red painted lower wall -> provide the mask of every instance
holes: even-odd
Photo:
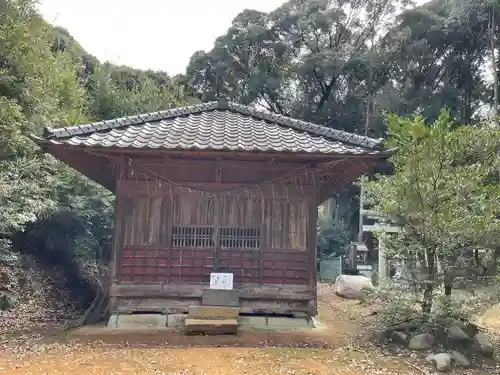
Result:
[[[214,251],[209,249],[185,249],[175,248],[171,250],[167,249],[128,247],[124,249],[122,263],[119,272],[119,280],[125,282],[152,283],[161,283],[198,282],[209,283],[209,274],[214,271]],[[218,254],[219,263],[217,272],[229,272],[234,274],[234,285],[249,284],[284,284],[305,285],[309,283],[307,268],[307,253],[303,251],[290,250],[228,249],[219,249]]]

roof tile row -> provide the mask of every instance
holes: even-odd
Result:
[[[65,144],[79,146],[88,146],[134,148],[198,150],[208,150],[298,152],[337,154],[375,154],[380,152],[380,140],[365,137],[289,118],[285,116],[258,111],[252,108],[222,100],[217,102],[213,102],[163,111],[53,130],[47,128],[44,141],[56,144]]]

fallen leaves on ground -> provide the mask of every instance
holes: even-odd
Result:
[[[420,375],[433,373],[427,364],[422,363],[422,354],[391,348],[381,348],[372,344],[370,340],[375,327],[374,306],[368,306],[356,301],[348,301],[335,296],[330,285],[319,285],[319,319],[322,327],[312,332],[270,332],[242,331],[238,335],[186,337],[180,333],[160,331],[154,332],[113,332],[101,327],[76,330],[67,333],[55,330],[52,335],[35,333],[18,337],[17,341],[3,342],[3,351],[0,355],[0,374],[19,375],[63,374],[82,375],[96,374],[117,375],[140,374],[171,375],[362,375]],[[472,369],[452,372],[461,375],[492,375],[500,372],[495,366],[484,369]]]
[[[294,374],[298,375],[315,374],[353,375],[364,374],[412,374],[409,368],[399,369],[391,362],[377,362],[362,353],[351,353],[340,350],[321,349],[227,348],[153,348],[147,349],[131,347],[118,349],[115,345],[102,345],[95,347],[78,344],[67,344],[59,347],[46,347],[28,357],[17,358],[11,355],[0,357],[0,374],[24,375],[33,374],[72,374],[76,375],[99,374],[172,374],[221,375]]]

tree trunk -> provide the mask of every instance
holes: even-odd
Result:
[[[426,274],[424,290],[422,306],[422,312],[426,315],[430,314],[432,310],[433,302],[433,295],[435,286],[436,272],[436,268],[435,253],[434,249],[427,249],[425,254],[426,258]]]
[[[422,308],[422,312],[426,315],[430,314],[432,310],[433,300],[433,293],[434,289],[432,283],[428,282],[425,287],[423,298]]]
[[[490,276],[496,276],[498,267],[498,259],[500,256],[500,247],[496,247],[493,251],[492,254],[492,258],[488,265],[487,270],[487,275]]]
[[[451,297],[452,292],[453,276],[451,272],[449,270],[445,269],[444,272],[444,293],[446,297]]]
[[[365,122],[364,135],[367,136],[370,128],[371,118],[372,114],[373,96],[373,69],[372,58],[370,55],[369,64],[367,84],[367,88],[366,111],[366,117]],[[374,48],[374,44],[375,32],[374,27],[372,24],[371,35],[371,44],[370,48],[372,49]]]
[[[495,49],[496,42],[495,41],[496,22],[495,18],[496,8],[494,3],[491,15],[490,30],[490,38],[491,56],[492,70],[494,82],[493,84],[494,96],[493,110],[494,120],[497,126],[500,126],[498,115],[498,107],[499,103],[498,92],[498,83],[499,85],[498,79]]]

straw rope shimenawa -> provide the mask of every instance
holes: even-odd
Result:
[[[163,184],[167,184],[189,193],[198,193],[206,197],[232,197],[240,195],[247,195],[249,191],[256,191],[268,187],[272,188],[276,184],[288,184],[292,183],[299,187],[303,185],[299,180],[310,175],[313,180],[313,184],[316,184],[315,174],[319,177],[323,168],[322,164],[308,163],[301,166],[296,169],[276,178],[267,180],[262,182],[251,185],[246,185],[242,187],[213,191],[199,189],[190,187],[171,180],[153,171],[146,166],[139,163],[130,158],[127,159],[128,164],[132,169],[132,173],[137,177],[140,175],[147,177],[146,182],[153,180],[153,184],[152,188],[154,189],[154,185],[160,186]],[[343,162],[346,159],[340,159],[333,162],[323,163],[329,167]]]

